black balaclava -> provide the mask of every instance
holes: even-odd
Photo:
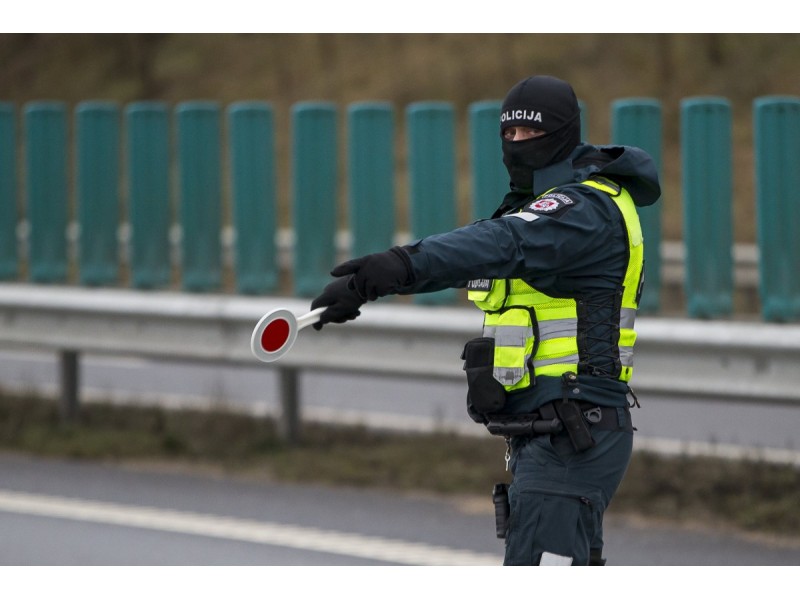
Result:
[[[580,142],[580,111],[576,96],[569,83],[550,76],[532,76],[517,83],[506,95],[502,107],[500,127],[501,139],[503,130],[510,126],[523,126],[545,131],[546,135],[518,142],[502,140],[503,160],[509,173],[513,190],[530,190],[533,186],[533,171],[566,159]]]

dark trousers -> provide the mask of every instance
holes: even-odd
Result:
[[[583,452],[576,452],[566,434],[546,435],[522,440],[515,439],[512,448],[511,468],[513,480],[509,490],[510,518],[505,551],[504,565],[538,565],[544,552],[570,558],[573,565],[590,565],[590,554],[596,558],[602,554],[603,540],[602,522],[604,512],[622,480],[631,458],[633,434],[625,431],[595,430],[591,433],[597,444]]]

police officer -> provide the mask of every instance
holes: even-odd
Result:
[[[467,409],[473,419],[507,440],[509,466],[513,476],[507,498],[498,498],[511,511],[509,520],[498,524],[498,537],[506,537],[505,565],[604,565],[602,518],[627,469],[632,449],[632,426],[628,402],[636,401],[628,385],[633,372],[634,320],[643,282],[643,240],[635,206],[653,205],[661,195],[655,164],[643,150],[627,146],[596,146],[580,143],[580,112],[575,93],[569,83],[550,76],[533,76],[514,84],[503,101],[500,124],[503,159],[510,177],[510,191],[491,218],[343,263],[330,272],[335,278],[312,303],[312,308],[327,306],[316,328],[357,318],[364,303],[391,294],[417,294],[449,288],[467,288],[469,298],[484,312],[483,335],[467,343],[462,356],[468,383]]]

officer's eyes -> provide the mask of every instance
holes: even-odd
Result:
[[[521,141],[544,136],[545,131],[528,127],[520,126],[513,126],[503,130],[503,138],[507,141]]]

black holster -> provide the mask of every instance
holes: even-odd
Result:
[[[562,375],[562,383],[563,397],[561,402],[557,402],[555,409],[559,416],[574,448],[578,452],[588,449],[596,445],[578,402],[568,397],[570,387],[577,386],[577,376],[571,372],[567,372]]]

